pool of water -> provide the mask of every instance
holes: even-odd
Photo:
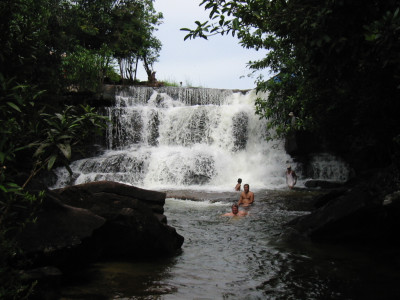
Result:
[[[221,217],[222,214],[230,211],[230,205],[238,200],[238,193],[217,193],[178,191],[168,193],[165,208],[168,224],[174,227],[185,239],[181,252],[174,257],[147,261],[109,261],[94,264],[72,276],[62,290],[60,299],[396,299],[400,294],[399,282],[400,276],[398,270],[376,254],[373,255],[364,249],[357,249],[336,245],[321,245],[287,237],[285,223],[296,217],[309,213],[311,199],[316,193],[304,190],[288,191],[263,191],[256,191],[256,202],[248,211],[248,215],[244,217]]]

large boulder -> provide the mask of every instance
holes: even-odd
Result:
[[[334,191],[319,199],[316,203],[316,209],[309,214],[296,218],[288,223],[289,226],[302,235],[316,241],[321,241],[347,243],[370,244],[394,243],[393,237],[397,241],[396,235],[400,233],[397,228],[400,222],[394,217],[399,215],[399,209],[395,209],[395,200],[389,204],[384,205],[382,198],[366,185],[359,185],[346,189],[339,189]]]
[[[40,210],[37,215],[37,221],[26,225],[18,237],[19,246],[32,263],[30,267],[57,266],[61,268],[66,266],[78,265],[94,257],[86,249],[87,241],[90,240],[95,230],[100,228],[106,223],[106,219],[95,214],[85,209],[73,207],[63,204],[53,193],[49,192],[44,199]]]
[[[162,214],[166,193],[144,190],[133,186],[112,182],[102,181],[73,186],[47,192],[36,222],[27,226],[18,237],[21,247],[32,261],[32,267],[40,267],[49,265],[58,267],[63,270],[74,268],[103,258],[118,257],[135,258],[169,256],[175,254],[182,246],[184,239],[175,229],[167,225],[166,217]]]
[[[95,213],[106,217],[120,211],[122,208],[131,207],[132,208],[140,202],[148,206],[154,213],[163,214],[166,195],[165,193],[142,189],[137,187],[110,181],[99,181],[84,184],[76,185],[54,190],[52,191],[59,195],[63,203],[69,205],[88,209]]]

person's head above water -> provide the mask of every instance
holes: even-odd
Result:
[[[240,178],[238,178],[238,183],[242,183],[242,179]]]
[[[231,208],[232,208],[232,213],[236,215],[239,211],[239,206],[235,203],[234,203]]]

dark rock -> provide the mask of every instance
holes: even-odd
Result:
[[[308,215],[302,216],[288,223],[292,227],[302,234],[314,240],[325,241],[334,241],[347,242],[351,241],[364,242],[369,242],[380,237],[380,229],[377,225],[383,216],[382,203],[369,192],[367,188],[361,186],[352,189],[335,199],[330,201],[325,205],[317,209]]]
[[[163,214],[166,194],[161,192],[146,190],[132,186],[115,182],[107,181],[99,181],[77,185],[55,190],[53,192],[59,194],[64,204],[88,209],[97,214],[102,215],[112,214],[125,207],[134,207],[137,203],[142,202],[151,208],[154,213]]]
[[[344,194],[347,190],[347,188],[340,188],[338,189],[334,189],[324,194],[318,196],[315,200],[314,204],[314,208],[319,208],[325,205],[329,202]]]
[[[157,217],[153,214],[145,212],[146,206],[142,205],[141,209],[126,208],[113,218],[107,221],[105,225],[95,232],[94,236],[96,249],[102,249],[101,257],[123,257],[132,258],[157,257],[172,255],[176,253],[183,243],[183,237],[177,234],[175,229],[160,222]]]
[[[342,187],[344,183],[342,182],[330,181],[324,180],[320,180],[312,179],[314,180],[310,180],[306,181],[304,185],[309,188],[319,188],[330,189],[335,188]]]
[[[162,214],[166,193],[144,190],[136,187],[113,182],[93,182],[52,191],[48,191],[44,200],[36,222],[28,225],[18,236],[19,244],[33,264],[29,267],[55,266],[64,271],[72,270],[88,263],[105,258],[120,257],[133,258],[169,256],[175,254],[182,246],[184,238],[177,233],[174,228],[167,225],[166,217]]]
[[[313,133],[305,131],[297,131],[293,130],[285,137],[285,151],[292,156],[295,157],[301,156],[306,157],[311,153],[321,151],[323,149],[321,140],[317,137]]]
[[[234,147],[233,151],[237,151],[245,149],[246,147],[247,142],[248,138],[247,126],[249,121],[247,116],[244,112],[240,112],[233,117],[233,131]]]
[[[32,261],[33,267],[39,267],[48,265],[61,266],[72,260],[76,260],[79,256],[79,263],[89,258],[88,254],[82,246],[85,241],[91,237],[95,230],[104,225],[107,220],[102,217],[98,216],[87,210],[66,205],[60,202],[52,193],[48,193],[44,199],[41,209],[38,213],[36,222],[28,224],[18,236],[19,244],[21,248]]]

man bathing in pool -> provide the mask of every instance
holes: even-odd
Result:
[[[244,184],[244,190],[241,194],[238,203],[239,207],[241,205],[244,207],[250,206],[254,201],[254,193],[249,191],[249,184]]]
[[[221,216],[243,216],[247,215],[247,212],[243,211],[239,211],[239,206],[237,204],[233,204],[231,208],[232,210],[232,212],[230,213],[226,213]]]

